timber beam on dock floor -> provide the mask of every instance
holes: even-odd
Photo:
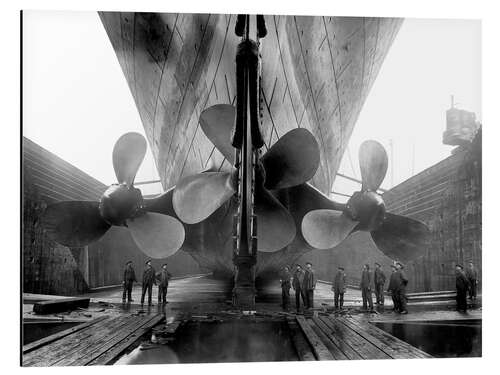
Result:
[[[376,327],[364,319],[353,316],[337,316],[324,314],[310,317],[298,316],[294,319],[288,318],[288,323],[293,335],[293,342],[299,355],[300,360],[345,360],[374,359],[413,359],[432,358],[432,356],[395,337]],[[296,332],[296,326],[300,327],[300,332]]]
[[[42,367],[51,366],[70,366],[103,365],[112,363],[141,337],[164,318],[164,314],[151,314],[147,315],[135,314],[123,314],[116,317],[101,317],[94,320],[55,334],[24,346],[23,351],[22,365]]]

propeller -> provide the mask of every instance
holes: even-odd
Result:
[[[384,180],[388,165],[388,159],[387,154],[383,146],[379,143],[373,140],[369,140],[362,143],[359,150],[359,159],[362,182],[362,191],[376,191]]]
[[[206,172],[187,177],[181,180],[176,187],[173,196],[173,206],[180,219],[187,224],[194,224],[202,221],[208,217],[230,198],[235,192],[232,181],[232,174],[227,172]]]
[[[256,181],[255,202],[255,209],[259,222],[259,250],[271,252],[279,250],[289,244],[295,236],[296,232],[294,221],[287,210],[268,190],[276,190],[303,184],[314,176],[319,165],[319,147],[314,137],[307,129],[297,128],[285,134],[260,158],[257,174],[262,176],[262,186]],[[234,173],[220,172],[205,172],[194,176],[189,176],[179,182],[175,189],[173,197],[173,206],[178,217],[185,223],[192,224],[199,222],[207,218],[233,196],[236,191]],[[232,105],[220,104],[211,107],[203,111],[200,117],[200,124],[205,134],[214,145],[226,158],[229,162],[234,163],[234,149],[231,144],[231,133],[233,129],[236,113],[236,109]]]
[[[62,245],[70,247],[82,247],[97,240],[104,235],[111,225],[102,218],[99,212],[99,203],[90,201],[65,201],[49,205],[45,210],[42,222],[50,238],[51,238]]]
[[[424,223],[407,217],[386,212],[384,201],[377,191],[386,174],[388,162],[386,151],[381,144],[372,140],[363,142],[358,153],[362,180],[362,190],[354,193],[345,205],[338,204],[338,209],[332,209],[331,205],[327,204],[322,208],[309,211],[304,217],[301,225],[302,233],[305,239],[311,246],[321,249],[329,249],[338,245],[354,231],[368,231],[379,249],[391,258],[409,261],[417,258],[423,255],[427,247],[430,236],[430,231]]]
[[[302,230],[305,240],[313,247],[323,249],[333,248],[342,242],[352,231],[358,223],[352,220],[342,212],[326,209],[321,209],[319,210],[311,211],[304,216],[302,223]]]
[[[128,186],[132,186],[137,172],[145,156],[147,146],[146,141],[142,135],[138,133],[133,133],[132,132],[121,136],[115,144],[113,150],[112,158],[114,170],[119,183],[124,183]]]
[[[170,256],[182,246],[185,236],[184,227],[178,219],[172,216],[173,210],[165,210],[163,202],[173,195],[171,191],[153,199],[143,199],[141,191],[132,185],[139,167],[145,155],[147,143],[143,136],[137,133],[126,133],[119,138],[114,147],[112,157],[114,170],[119,183],[111,185],[103,194],[99,202],[85,201],[68,201],[55,203],[47,207],[42,218],[42,223],[50,238],[65,246],[74,247],[85,246],[100,239],[112,225],[128,227],[132,237],[140,249],[147,255],[154,258],[161,258]]]
[[[236,110],[234,106],[227,104],[217,104],[206,109],[201,113],[199,121],[201,127],[204,133],[213,144],[232,165],[234,164],[234,149],[231,143],[231,137],[236,115]]]

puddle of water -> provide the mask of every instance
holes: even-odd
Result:
[[[233,320],[219,323],[189,322],[178,330],[175,341],[168,345],[162,345],[146,350],[138,348],[120,358],[115,364],[156,364],[179,363],[205,363],[238,362],[292,361],[298,359],[295,349],[291,341],[287,325],[285,321],[259,322],[240,320]]]
[[[65,330],[82,323],[76,322],[23,322],[23,345],[36,341],[40,339],[64,330]]]
[[[469,320],[465,321],[443,321],[421,322],[378,322],[372,323],[392,335],[430,354],[435,357],[443,358],[458,357],[481,357],[482,353],[482,327],[481,320]]]

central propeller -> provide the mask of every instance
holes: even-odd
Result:
[[[288,132],[283,136],[260,158],[256,171],[257,175],[255,190],[255,211],[258,221],[258,251],[271,252],[277,251],[291,243],[296,233],[296,229],[294,221],[287,209],[276,199],[270,191],[299,185],[311,179],[317,171],[320,156],[318,145],[314,137],[307,129],[298,128]],[[178,183],[173,194],[173,207],[178,217],[187,224],[195,224],[206,219],[236,193],[236,168],[230,172],[206,172],[185,178]],[[234,150],[231,144],[231,135],[236,115],[236,110],[233,106],[225,104],[217,104],[203,111],[200,117],[200,125],[205,134],[226,159],[232,164],[234,163]]]
[[[103,236],[112,225],[127,227],[139,248],[148,256],[154,258],[162,258],[170,256],[178,250],[183,244],[185,235],[184,227],[181,222],[167,212],[158,213],[158,202],[162,197],[144,200],[141,191],[133,186],[137,171],[144,158],[147,145],[143,136],[137,133],[126,133],[119,138],[114,147],[112,156],[113,164],[118,183],[110,186],[104,193],[99,202],[85,201],[69,201],[59,202],[48,206],[42,218],[42,222],[49,236],[58,243],[70,247],[82,247],[96,241]]]
[[[362,144],[359,151],[359,160],[362,179],[362,186],[361,191],[355,192],[345,205],[339,205],[340,210],[324,209],[312,210],[305,215],[302,222],[302,232],[305,239],[311,246],[320,249],[329,249],[338,245],[354,231],[368,231],[379,249],[391,258],[406,261],[415,259],[423,255],[427,247],[430,236],[430,232],[427,226],[419,221],[403,216],[387,213],[383,199],[377,192],[386,175],[388,164],[388,158],[385,150],[381,144],[370,139]]]

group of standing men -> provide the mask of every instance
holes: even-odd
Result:
[[[292,276],[289,266],[285,266],[281,276],[280,281],[282,292],[282,306],[284,310],[288,310],[290,307],[290,288],[293,288],[295,292],[295,300],[297,313],[300,311],[301,303],[301,299],[303,302],[303,309],[310,309],[314,307],[314,290],[317,282],[315,273],[310,262],[307,261],[305,271],[300,264],[297,264]]]
[[[386,280],[386,276],[382,270],[382,266],[376,262],[375,265],[375,271],[371,273],[369,264],[365,264],[362,269],[360,285],[362,296],[363,309],[368,310],[368,306],[371,311],[373,310],[372,290],[374,290],[376,298],[376,304],[384,306],[384,287]],[[406,291],[406,287],[408,280],[403,270],[404,265],[398,261],[395,265],[391,265],[393,271],[390,277],[388,290],[391,294],[394,306],[394,311],[398,312],[402,314],[407,314],[406,301],[407,303]],[[346,288],[346,275],[342,266],[339,266],[334,278],[332,285],[332,289],[334,293],[334,305],[336,309],[343,309],[344,295]]]
[[[145,262],[145,268],[143,272],[142,283],[142,287],[141,304],[144,304],[146,292],[148,293],[148,304],[152,306],[152,291],[153,285],[158,285],[158,304],[164,304],[168,303],[166,299],[169,281],[172,275],[168,272],[166,263],[162,265],[161,271],[156,272],[152,265],[150,260]],[[122,301],[133,302],[132,295],[133,283],[137,281],[134,269],[132,265],[132,261],[127,261],[123,277],[123,294]]]

